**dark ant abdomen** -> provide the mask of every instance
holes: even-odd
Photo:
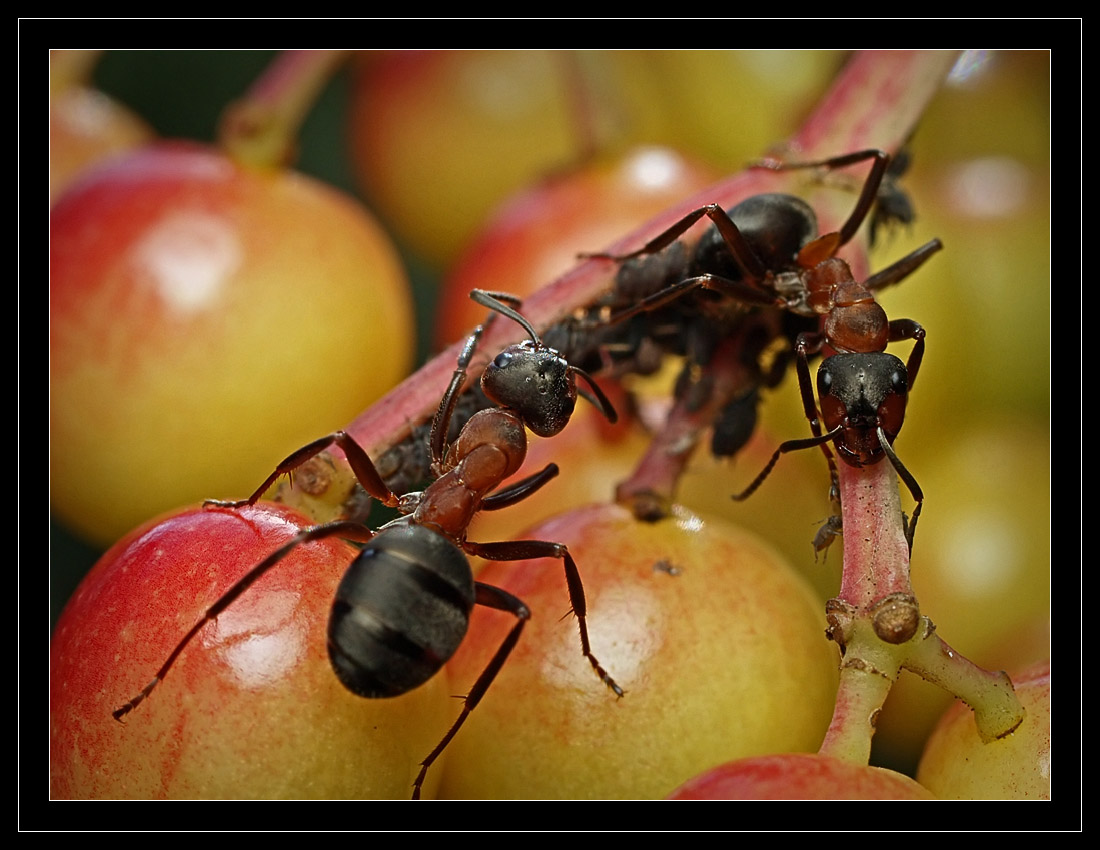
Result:
[[[681,241],[676,241],[658,253],[628,260],[621,264],[616,274],[615,283],[615,297],[625,303],[641,299],[677,282],[683,277],[691,260],[686,245]]]
[[[337,677],[350,691],[367,698],[391,697],[404,694],[429,680],[456,651],[467,631],[470,613],[475,601],[474,583],[467,556],[456,546],[441,535],[421,526],[407,525],[388,528],[378,533],[348,568],[336,592],[328,629],[328,653]]]
[[[727,211],[756,255],[767,269],[776,273],[797,267],[795,260],[800,249],[817,235],[817,220],[812,208],[803,200],[791,195],[771,193],[751,196]],[[732,280],[742,280],[743,274],[717,227],[711,224],[707,229],[694,250],[691,264],[685,277],[712,274]]]

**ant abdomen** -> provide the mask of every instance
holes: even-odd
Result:
[[[729,210],[729,216],[740,231],[756,256],[767,270],[782,270],[791,268],[800,249],[817,235],[817,220],[812,208],[804,201],[794,196],[776,193],[766,193],[749,197]],[[709,273],[735,280],[742,279],[744,275],[718,228],[712,225],[704,234],[695,249],[690,275]]]
[[[333,669],[346,688],[361,696],[371,698],[401,696],[429,680],[456,651],[466,633],[475,598],[474,584],[466,555],[443,536],[419,525],[391,526],[377,534],[347,570],[337,590],[328,628],[328,650]]]

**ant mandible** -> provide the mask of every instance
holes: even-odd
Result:
[[[919,485],[893,452],[892,443],[903,422],[908,391],[915,381],[924,351],[925,330],[912,319],[888,320],[873,291],[903,280],[943,246],[938,239],[930,242],[860,284],[836,252],[853,237],[875,203],[891,162],[887,152],[871,149],[815,162],[762,165],[777,170],[844,167],[869,159],[874,161],[852,212],[839,231],[817,236],[814,213],[802,200],[782,193],[753,196],[727,212],[715,203],[697,208],[640,248],[630,253],[586,255],[623,262],[652,254],[672,245],[704,215],[714,223],[683,263],[681,279],[610,315],[611,324],[657,309],[696,289],[712,289],[743,305],[776,308],[818,321],[820,330],[798,332],[794,342],[802,403],[814,437],[782,443],[762,473],[734,500],[745,499],[759,487],[783,452],[820,445],[830,467],[830,495],[835,505],[839,498],[838,470],[827,443],[832,441],[843,461],[856,467],[874,464],[887,457],[918,503],[905,531],[910,549],[924,497]],[[819,366],[818,383],[822,412],[819,418],[810,379],[808,358],[829,348],[833,353]],[[887,343],[907,339],[916,340],[907,365],[885,351]],[[815,549],[824,548],[840,528],[839,518],[833,517],[815,540]],[[646,278],[644,268],[630,271],[634,278]],[[742,443],[752,429],[737,428]]]
[[[530,613],[524,602],[501,588],[475,581],[467,554],[491,560],[523,560],[547,557],[563,560],[571,607],[579,624],[581,651],[601,680],[620,698],[624,692],[590,651],[583,584],[576,564],[566,545],[540,540],[476,543],[465,538],[475,513],[507,507],[534,493],[559,473],[555,464],[496,492],[496,488],[522,465],[527,449],[525,426],[540,436],[554,436],[567,425],[577,398],[576,376],[586,381],[592,393],[583,392],[612,423],[618,418],[611,403],[589,376],[543,344],[528,321],[506,302],[519,303],[512,295],[473,290],[471,298],[492,311],[488,320],[469,336],[433,421],[430,440],[435,479],[424,491],[397,496],[384,483],[368,455],[353,438],[341,430],[313,442],[288,456],[248,499],[237,501],[208,500],[205,506],[232,509],[256,503],[275,481],[332,445],[340,446],[363,489],[380,502],[404,514],[374,532],[358,523],[341,520],[304,529],[236,582],[182,638],[153,679],[140,693],[112,713],[117,721],[138,706],[164,677],[193,637],[298,545],[334,536],[368,544],[348,567],[336,591],[328,627],[328,652],[335,674],[351,692],[371,699],[405,694],[430,679],[456,651],[465,636],[474,604],[509,612],[518,619],[465,698],[459,717],[422,763],[413,786],[413,799],[419,798],[426,773],[485,694],[517,642]],[[500,406],[475,413],[448,447],[445,442],[451,415],[482,333],[498,313],[521,324],[530,339],[504,349],[486,368],[480,382],[486,395]]]

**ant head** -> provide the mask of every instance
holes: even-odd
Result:
[[[839,354],[824,359],[818,371],[818,388],[822,418],[828,431],[843,425],[845,430],[836,443],[840,457],[853,466],[864,466],[875,462],[884,454],[876,435],[876,428],[880,426],[892,443],[903,425],[908,389],[908,377],[905,364],[895,356],[882,352]]]
[[[510,346],[500,353],[485,369],[481,383],[485,395],[496,404],[516,411],[530,430],[542,437],[553,436],[560,432],[568,422],[575,407],[577,392],[573,369],[558,353],[531,340]]]
[[[611,423],[617,422],[617,415],[611,403],[587,373],[570,365],[557,351],[543,344],[531,324],[515,309],[501,300],[507,298],[518,304],[518,299],[504,294],[473,290],[470,295],[473,300],[517,322],[528,332],[530,339],[505,349],[486,367],[480,384],[486,396],[500,406],[516,411],[530,430],[541,437],[557,435],[568,423],[574,409],[578,392],[575,377],[579,375],[589,384],[593,394],[581,393],[596,405]]]

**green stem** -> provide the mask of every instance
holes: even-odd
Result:
[[[301,125],[323,87],[350,52],[346,51],[286,51],[278,56],[242,98],[228,105],[224,111],[219,129],[219,144],[226,153],[239,163],[255,167],[277,168],[288,164],[295,156],[297,135]]]
[[[843,657],[839,690],[832,722],[819,752],[864,765],[869,760],[874,721],[901,669],[907,669],[953,693],[973,707],[980,734],[986,742],[1006,735],[1020,724],[1025,713],[1006,674],[984,671],[953,650],[936,635],[933,622],[921,614],[909,580],[909,554],[896,474],[886,460],[862,469],[840,463],[839,470],[844,537],[844,564],[839,596],[828,604],[829,636],[839,644]]]
[[[916,647],[905,663],[905,667],[923,678],[940,686],[968,704],[974,710],[977,729],[982,740],[987,743],[1005,736],[1017,728],[1024,719],[1025,712],[1016,696],[1012,682],[1004,671],[991,672],[979,667],[954,650],[934,633]]]
[[[900,669],[900,661],[882,645],[861,633],[868,628],[864,621],[856,619],[840,625],[845,616],[833,610],[830,614],[831,632],[835,639],[839,634],[832,631],[833,627],[844,628],[845,653],[841,666],[837,697],[831,722],[819,751],[823,755],[858,764],[867,764],[870,758],[871,742],[877,717]]]

